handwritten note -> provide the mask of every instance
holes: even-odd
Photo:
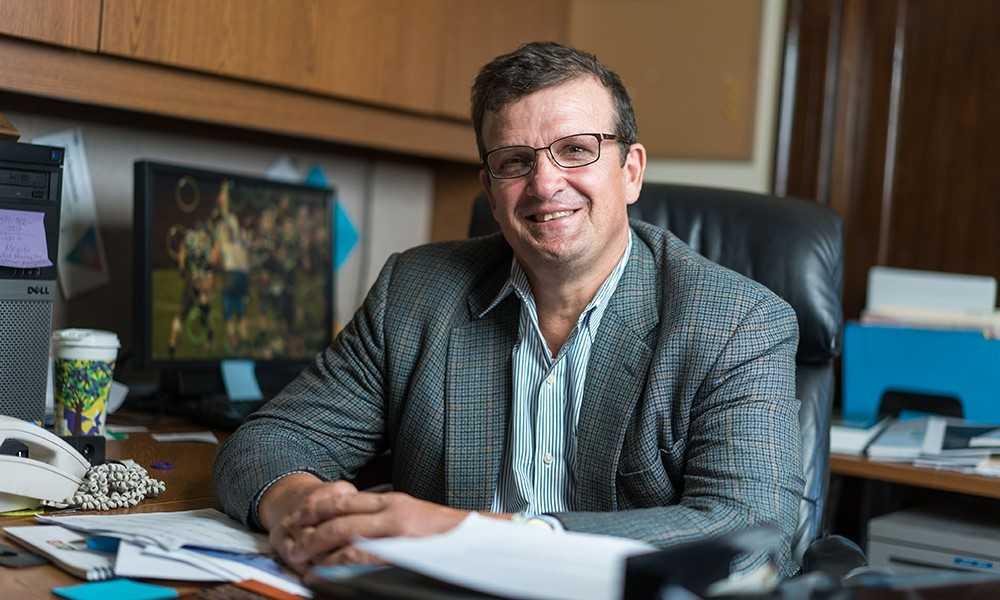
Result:
[[[46,234],[44,226],[44,213],[39,212],[4,209],[0,209],[0,266],[19,268],[26,268],[49,267],[53,264],[49,258],[47,249]]]

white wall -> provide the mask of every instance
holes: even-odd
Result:
[[[303,177],[314,164],[323,167],[329,184],[337,189],[338,200],[360,232],[361,240],[337,273],[335,298],[337,319],[342,324],[350,319],[390,253],[430,241],[433,173],[424,165],[362,159],[345,154],[316,154],[264,146],[131,127],[124,116],[121,126],[5,111],[5,115],[21,133],[21,141],[27,142],[39,136],[73,128],[81,128],[96,200],[98,221],[110,268],[110,283],[73,299],[57,301],[54,326],[98,327],[116,331],[131,348],[132,275],[133,161],[145,159],[260,176],[281,156],[290,155]]]
[[[648,163],[645,177],[645,181],[704,185],[769,193],[779,94],[779,81],[785,10],[785,0],[764,0],[762,20],[755,122],[752,159],[747,161],[671,160],[653,160]]]

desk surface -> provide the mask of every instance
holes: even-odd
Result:
[[[213,507],[217,507],[212,482],[212,467],[218,446],[205,443],[175,443],[155,442],[148,433],[132,433],[127,440],[117,441],[107,440],[107,457],[118,459],[131,458],[148,470],[152,476],[164,481],[167,487],[165,493],[156,498],[149,499],[130,509],[123,509],[100,514],[118,514],[186,510]],[[3,597],[27,600],[53,597],[49,591],[54,587],[78,584],[82,581],[51,565],[18,569],[0,568],[0,587]],[[192,431],[204,429],[174,418],[164,418],[151,423],[135,420],[143,418],[148,422],[151,417],[133,414],[132,419],[112,418],[115,424],[147,424],[152,432]],[[0,518],[0,527],[33,523],[33,517],[19,518]],[[204,587],[182,582],[165,584],[177,588],[181,594]],[[150,465],[157,461],[168,461],[174,465],[171,470],[151,470]],[[228,434],[215,432],[220,441]],[[4,543],[16,545],[4,535]]]
[[[946,470],[915,466],[908,464],[872,461],[862,457],[836,454],[832,454],[830,462],[831,473],[838,475],[856,477],[971,495],[996,499],[1000,499],[1000,478],[969,474]]]

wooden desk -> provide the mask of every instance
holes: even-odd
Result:
[[[832,474],[887,482],[989,498],[1000,499],[1000,478],[969,474],[953,471],[914,466],[909,464],[879,462],[856,456],[831,454],[830,465]]]
[[[131,458],[148,470],[152,476],[166,482],[166,492],[159,497],[145,500],[131,509],[122,509],[98,514],[120,514],[185,510],[218,507],[212,482],[212,469],[218,446],[205,443],[173,443],[157,442],[147,433],[132,433],[127,440],[118,441],[108,440],[106,453],[108,458],[120,459]],[[0,595],[5,598],[17,598],[21,600],[46,599],[52,598],[50,590],[54,587],[79,584],[83,582],[50,564],[36,567],[17,569],[0,568]],[[204,430],[179,419],[166,417],[149,424],[151,432],[168,432]],[[35,521],[30,517],[16,518],[0,518],[0,527],[29,524]],[[183,594],[204,586],[181,582],[166,583]],[[158,461],[172,462],[173,468],[169,470],[152,470],[151,464]],[[116,424],[137,424],[136,419],[142,419],[140,415],[132,415],[128,421],[112,419]],[[18,545],[4,534],[3,542],[9,545]],[[215,432],[220,441],[229,434]]]

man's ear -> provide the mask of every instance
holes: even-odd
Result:
[[[623,168],[623,174],[625,186],[625,190],[626,204],[632,204],[638,200],[641,190],[647,160],[646,151],[643,145],[638,143],[633,143],[629,148]]]
[[[492,184],[493,180],[485,169],[480,169],[479,174],[480,181],[486,194],[491,210],[491,212],[495,212],[495,208],[496,204],[492,192]]]

